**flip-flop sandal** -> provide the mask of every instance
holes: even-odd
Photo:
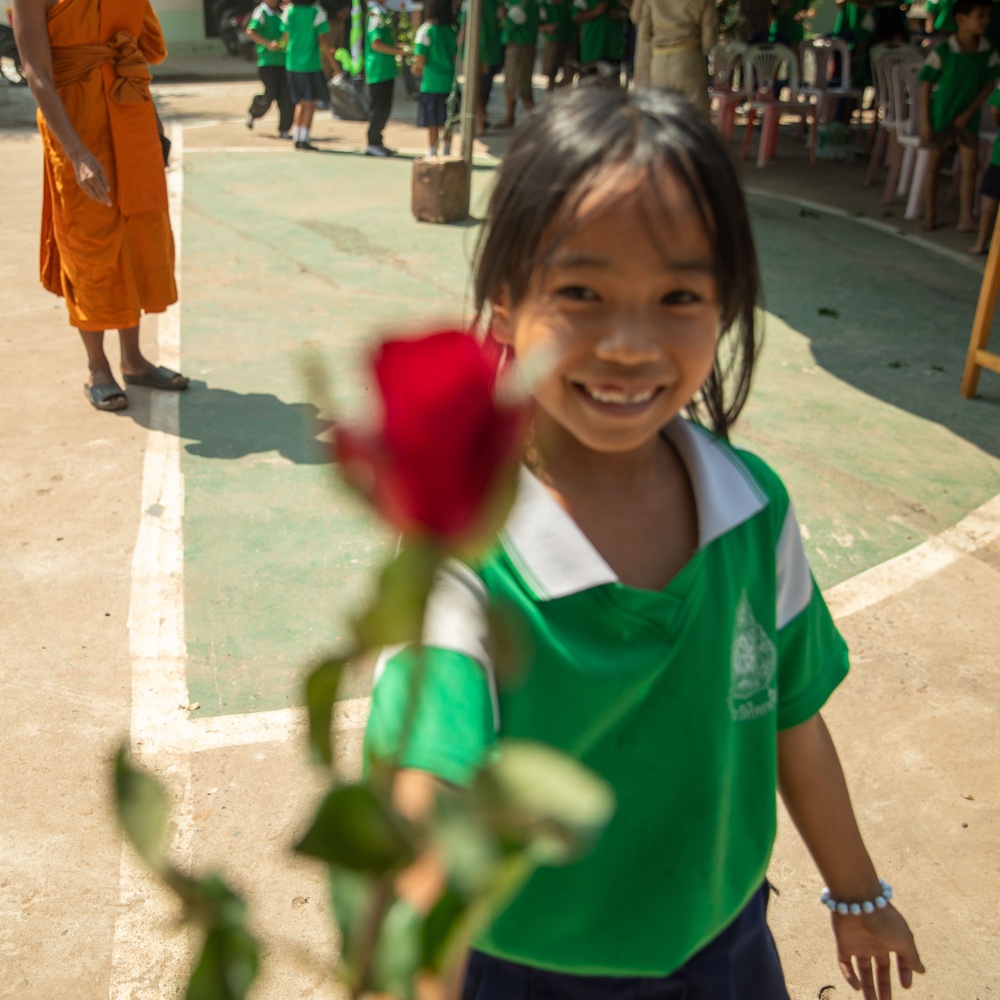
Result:
[[[84,392],[90,402],[96,409],[106,411],[117,411],[125,409],[128,405],[128,400],[126,394],[116,382],[111,382],[98,385],[84,385]]]
[[[140,375],[123,375],[125,383],[131,385],[143,386],[156,389],[172,391],[178,391],[186,389],[189,383],[189,378],[160,365]]]

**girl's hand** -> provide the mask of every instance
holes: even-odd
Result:
[[[77,180],[82,191],[90,198],[106,206],[111,207],[110,186],[104,168],[96,157],[88,150],[84,148],[72,157],[72,160]]]
[[[871,914],[853,915],[832,914],[832,927],[836,939],[838,963],[845,980],[853,989],[862,991],[865,1000],[890,1000],[892,995],[891,954],[895,952],[900,985],[905,989],[911,987],[913,972],[923,973],[925,969],[918,955],[912,933],[902,915],[891,904]]]

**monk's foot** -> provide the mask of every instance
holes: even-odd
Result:
[[[960,219],[956,227],[957,232],[964,233],[975,233],[978,231],[978,227],[975,221],[971,219],[965,220]]]
[[[128,400],[126,394],[111,375],[110,371],[92,371],[89,380],[83,386],[85,394],[92,406],[97,409],[107,411],[116,411],[124,409],[128,406]]]
[[[983,255],[987,253],[987,245],[977,242],[967,249],[969,254],[976,255]]]
[[[181,374],[162,366],[155,366],[143,358],[144,364],[137,367],[127,367],[123,365],[122,374],[126,384],[171,391],[177,391],[186,389],[189,383],[189,379]]]
[[[932,232],[936,227],[936,223],[934,217],[925,215],[921,223],[921,229],[926,232]]]

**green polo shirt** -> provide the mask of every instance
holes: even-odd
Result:
[[[271,7],[265,3],[260,3],[253,12],[247,26],[269,41],[282,41],[285,30],[280,9]],[[284,66],[286,59],[284,50],[273,51],[262,45],[256,43],[257,65],[262,66]]]
[[[420,89],[421,93],[449,93],[454,83],[457,52],[457,27],[453,25],[440,25],[429,22],[425,22],[419,27],[415,37],[414,54],[425,57],[426,61],[421,78]]]
[[[776,829],[777,733],[812,718],[848,670],[847,651],[805,561],[798,524],[782,483],[760,459],[735,449],[699,427],[677,419],[665,430],[690,473],[698,514],[699,548],[662,592],[624,586],[576,524],[535,477],[524,471],[519,493],[495,550],[476,567],[454,564],[441,576],[430,600],[424,635],[426,672],[403,764],[463,786],[489,757],[498,737],[541,741],[574,757],[607,780],[616,792],[617,811],[594,850],[571,866],[538,868],[518,895],[473,942],[488,954],[544,969],[583,975],[668,976],[734,920],[764,879]],[[379,659],[366,737],[366,754],[382,757],[396,750],[414,661],[411,649],[394,649]],[[496,684],[486,617],[490,606],[515,610],[529,633],[515,678]]]
[[[1000,166],[1000,134],[999,132],[993,144],[990,163],[994,166]],[[987,102],[990,107],[996,108],[1000,108],[1000,88],[992,92]]]
[[[973,101],[988,82],[1000,78],[1000,57],[985,38],[981,39],[977,52],[967,53],[960,49],[955,35],[935,48],[927,58],[919,74],[919,81],[935,84],[931,99],[930,113],[932,129],[937,133],[944,131]]]
[[[479,58],[481,63],[491,67],[500,65],[503,61],[503,49],[501,39],[501,26],[500,22],[501,12],[499,0],[482,0],[481,7],[481,14]],[[465,24],[467,12],[467,0],[463,0],[459,14],[458,21],[460,27]]]
[[[507,5],[504,22],[502,28],[501,41],[506,45],[534,46],[537,42],[539,19],[538,5],[536,0],[517,0]]]
[[[285,55],[285,65],[288,72],[308,73],[321,71],[322,67],[318,38],[329,32],[329,25],[326,13],[319,4],[303,5],[290,4],[283,12],[282,19],[287,38],[287,47]]]
[[[390,12],[377,3],[371,2],[368,6],[368,14],[366,25],[365,76],[367,83],[374,84],[394,79],[397,74],[396,56],[374,51],[371,43],[377,40],[389,46],[395,46],[396,42]]]
[[[610,20],[606,10],[602,15],[579,24],[580,40],[579,45],[580,63],[585,66],[605,58],[606,41]],[[601,0],[573,0],[574,11],[583,12],[593,10]]]
[[[540,34],[539,40],[542,44],[552,42],[563,43],[572,42],[574,35],[574,26],[572,20],[572,11],[571,0],[544,0],[539,5],[539,16],[540,26],[549,25],[555,25],[555,31]]]

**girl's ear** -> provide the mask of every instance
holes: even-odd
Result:
[[[508,287],[504,284],[491,302],[490,327],[492,336],[500,343],[507,346],[513,346],[513,337],[510,319],[510,299]]]

